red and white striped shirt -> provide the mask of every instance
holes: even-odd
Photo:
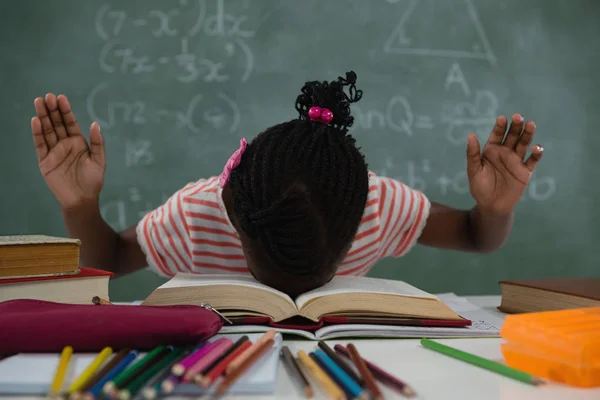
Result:
[[[163,205],[144,216],[137,226],[137,237],[151,268],[162,276],[171,277],[177,272],[208,273],[249,273],[239,237],[225,210],[222,199],[218,176],[188,184],[176,193]],[[337,271],[337,275],[365,275],[379,259],[390,256],[399,257],[407,253],[416,242],[425,224],[431,204],[424,194],[392,179],[371,174],[368,197],[364,214],[350,250]]]

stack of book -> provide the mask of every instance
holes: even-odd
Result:
[[[75,239],[38,235],[20,235],[18,236],[0,236],[0,302],[18,299],[33,299],[75,304],[90,304],[94,295],[108,301],[108,282],[113,273],[79,266],[80,241]]]

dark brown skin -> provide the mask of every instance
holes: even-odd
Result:
[[[67,98],[50,93],[44,98],[35,98],[36,117],[30,121],[41,173],[50,189],[59,203],[69,235],[81,239],[81,264],[110,271],[119,277],[147,267],[146,258],[137,241],[135,225],[121,232],[115,232],[101,217],[99,203],[99,195],[103,185],[106,164],[104,143],[98,123],[91,124],[89,145],[83,135]],[[542,146],[533,146],[531,155],[525,161],[525,156],[535,133],[535,124],[531,121],[524,123],[520,115],[514,114],[507,133],[508,122],[504,116],[498,118],[488,141],[482,151],[475,135],[469,135],[467,154],[467,167],[471,193],[477,205],[472,210],[459,210],[433,202],[427,223],[418,241],[422,245],[445,249],[474,252],[491,252],[501,247],[506,240],[512,228],[513,210],[524,192],[532,172],[541,158],[543,150]],[[231,219],[235,223],[235,216],[231,211],[231,195],[225,190],[224,201]],[[251,260],[248,260],[249,268],[253,269]]]

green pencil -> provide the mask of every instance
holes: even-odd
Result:
[[[162,359],[138,376],[126,386],[126,387],[119,391],[119,398],[122,400],[128,400],[135,396],[149,381],[153,377],[166,369],[170,369],[171,366],[187,348],[181,346],[180,348],[176,348]]]
[[[168,348],[164,345],[160,345],[155,348],[133,364],[132,366],[126,369],[114,378],[113,380],[106,383],[103,388],[103,392],[108,395],[117,390],[123,386],[128,384],[146,365],[154,360],[157,356],[161,355]]]
[[[514,369],[504,364],[483,358],[445,345],[428,339],[421,339],[421,345],[426,348],[446,355],[482,368],[531,385],[538,385],[544,383],[544,381],[536,377],[519,370]]]

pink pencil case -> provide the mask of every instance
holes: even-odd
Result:
[[[75,305],[36,300],[20,299],[0,303],[0,354],[7,354],[37,352],[59,352],[67,345],[80,352],[96,352],[107,346],[117,350],[127,348],[144,350],[167,344],[179,346],[196,344],[213,336],[222,328],[223,322],[220,316],[214,312],[199,306],[140,306],[118,305]]]

